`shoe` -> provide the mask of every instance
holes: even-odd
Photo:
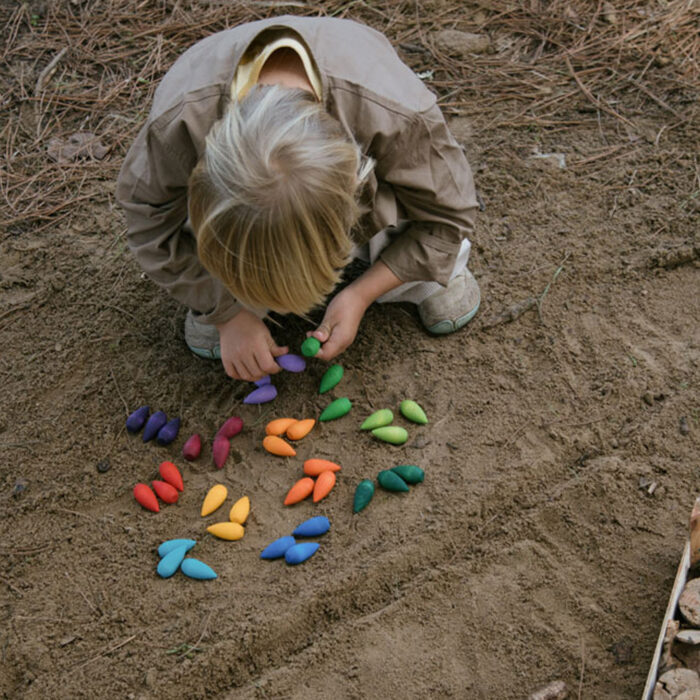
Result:
[[[191,310],[188,310],[185,321],[184,330],[186,344],[193,353],[200,357],[207,359],[221,359],[219,339],[219,332],[215,326],[203,323],[197,320],[195,313]]]
[[[421,321],[428,332],[437,335],[445,335],[456,331],[468,323],[477,312],[480,304],[480,290],[477,282],[471,273],[466,268],[450,280],[446,288],[442,288],[423,301],[418,306],[418,310]]]

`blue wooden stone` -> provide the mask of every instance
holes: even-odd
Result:
[[[285,553],[285,560],[287,564],[294,565],[302,563],[310,558],[320,547],[319,543],[311,542],[306,542],[302,543],[296,544],[288,549]]]
[[[294,536],[305,537],[313,537],[322,535],[329,531],[330,527],[330,523],[327,517],[323,516],[316,516],[307,520],[298,526],[292,533]]]
[[[170,552],[182,546],[186,546],[188,551],[194,547],[196,543],[196,541],[192,539],[172,539],[162,543],[158,548],[158,554],[161,558],[165,556]]]
[[[181,567],[182,573],[189,577],[200,580],[208,580],[217,578],[217,574],[206,564],[193,558],[185,558],[182,562]]]
[[[189,549],[187,545],[183,545],[174,549],[165,555],[160,561],[157,567],[157,574],[163,578],[169,578],[177,571],[185,557]]]
[[[294,537],[290,536],[284,536],[269,544],[261,553],[260,558],[270,560],[279,558],[285,555],[285,553],[288,549],[296,544]]]

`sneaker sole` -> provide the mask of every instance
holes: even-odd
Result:
[[[470,312],[454,321],[446,320],[440,322],[426,329],[430,333],[436,335],[446,335],[455,332],[467,324],[476,314],[480,306],[480,299],[478,304]]]
[[[188,345],[188,347],[191,351],[194,354],[201,358],[214,360],[215,359],[221,359],[220,351],[220,347],[216,346],[213,350],[195,347]]]

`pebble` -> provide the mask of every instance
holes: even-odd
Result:
[[[689,581],[685,586],[679,598],[678,604],[681,613],[688,623],[696,627],[700,627],[700,577]]]
[[[321,414],[319,418],[320,421],[327,421],[337,419],[346,415],[352,409],[352,403],[346,396],[335,400],[328,405]]]
[[[296,565],[302,563],[307,560],[316,553],[320,546],[319,543],[305,542],[296,544],[287,549],[284,556],[287,564],[292,565]]]
[[[700,644],[700,629],[686,629],[678,632],[676,636],[676,640],[687,644],[696,645]]]
[[[406,430],[399,426],[388,426],[384,427],[378,428],[371,431],[373,436],[383,441],[396,445],[400,445],[406,442],[408,438],[408,434]]]
[[[163,578],[169,578],[177,571],[189,550],[189,547],[183,545],[168,552],[159,562],[157,568],[157,574]]]
[[[194,547],[196,543],[196,541],[192,539],[173,539],[165,541],[159,546],[157,551],[160,558],[162,558],[175,549],[183,546],[187,548],[187,552]]]
[[[437,33],[435,39],[435,43],[440,50],[451,55],[462,57],[466,57],[470,54],[478,54],[486,52],[490,46],[490,39],[486,35],[470,33],[451,29],[446,29]]]
[[[227,497],[227,488],[221,484],[216,484],[210,488],[204,499],[201,509],[201,514],[203,517],[209,515],[221,506]]]
[[[359,483],[354,494],[353,507],[353,512],[358,513],[366,507],[372,499],[375,489],[373,482],[365,479]]]
[[[293,536],[284,536],[267,545],[260,555],[260,558],[270,560],[279,558],[284,556],[285,552],[291,547],[296,544],[296,542]]]
[[[315,516],[305,521],[295,528],[292,534],[293,536],[306,537],[313,537],[322,535],[328,532],[330,528],[330,520],[325,516]]]
[[[17,497],[24,492],[27,487],[27,482],[23,479],[18,479],[15,483],[12,489],[12,493],[13,497]]]
[[[105,459],[99,461],[96,466],[97,471],[100,473],[105,473],[110,470],[111,466],[109,459]]]
[[[406,482],[396,473],[390,470],[383,470],[378,473],[377,480],[380,486],[386,490],[394,492],[408,492],[409,488]]]
[[[381,409],[376,411],[367,418],[365,419],[360,428],[362,430],[371,430],[390,425],[394,418],[393,412],[389,409]]]
[[[682,416],[679,421],[679,430],[682,435],[687,435],[690,431],[688,420],[686,416]]]
[[[321,380],[319,391],[320,394],[326,393],[337,385],[342,379],[344,372],[343,367],[337,364],[330,367],[324,374]]]
[[[182,573],[191,578],[202,580],[207,580],[216,579],[217,575],[211,567],[204,563],[194,558],[185,558],[182,562],[181,567]]]

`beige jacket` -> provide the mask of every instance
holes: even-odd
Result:
[[[434,280],[446,285],[462,240],[472,231],[477,205],[472,174],[462,150],[450,134],[432,93],[398,57],[386,37],[368,27],[349,20],[284,16],[249,23],[211,35],[188,49],[172,66],[156,90],[150,115],[124,160],[117,184],[117,200],[126,212],[129,245],[146,274],[185,305],[204,314],[202,321],[216,324],[229,319],[241,308],[224,286],[203,268],[197,257],[195,237],[183,226],[187,219],[187,179],[203,152],[206,134],[228,105],[230,88],[239,60],[254,41],[269,41],[280,29],[296,32],[309,49],[321,76],[324,105],[369,156],[376,160],[375,172],[363,197],[366,211],[354,236],[358,244],[366,243],[376,232],[405,218],[413,223],[383,251],[381,258],[402,281]]]

